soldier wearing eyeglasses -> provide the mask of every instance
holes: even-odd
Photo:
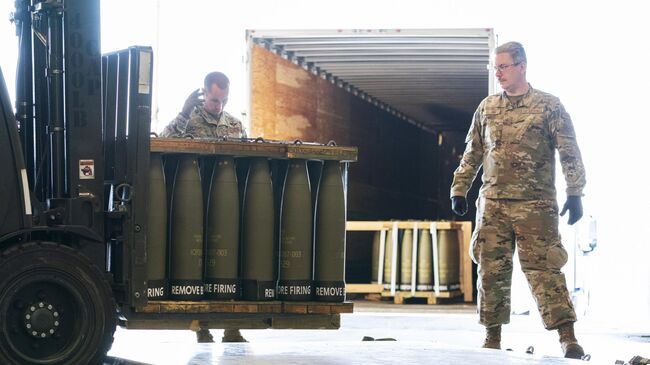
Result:
[[[558,209],[555,186],[555,150],[559,151],[560,161],[567,187],[567,199],[559,215],[569,212],[568,224],[575,224],[582,216],[581,195],[586,182],[584,168],[570,117],[557,97],[533,88],[526,80],[527,61],[523,46],[516,42],[509,42],[495,49],[494,70],[503,92],[485,97],[476,110],[466,140],[466,148],[459,166],[455,171],[451,189],[452,211],[461,216],[467,212],[466,195],[479,169],[483,167],[482,184],[477,202],[476,225],[473,233],[470,253],[474,262],[478,264],[478,302],[481,324],[486,327],[486,337],[483,347],[500,349],[501,326],[510,320],[512,262],[514,250],[518,250],[521,266],[537,303],[545,329],[558,330],[565,357],[580,358],[585,355],[574,334],[574,323],[577,319],[561,268],[566,264],[568,255],[561,242],[558,227]]]

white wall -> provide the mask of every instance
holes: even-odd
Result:
[[[599,246],[593,257],[594,269],[592,299],[592,313],[611,316],[622,304],[629,315],[650,317],[650,240],[644,229],[650,215],[646,210],[649,205],[646,169],[644,165],[650,129],[645,107],[648,97],[650,53],[647,46],[646,13],[636,1],[520,1],[450,0],[442,1],[392,0],[268,1],[220,1],[192,0],[180,2],[148,0],[104,0],[102,4],[103,52],[136,44],[153,46],[155,54],[157,99],[159,123],[154,127],[159,130],[178,112],[188,94],[201,85],[203,76],[209,71],[220,70],[228,74],[232,81],[230,102],[227,109],[237,116],[245,107],[245,29],[292,28],[296,29],[323,28],[403,28],[492,27],[499,36],[499,43],[518,39],[527,49],[529,64],[529,79],[534,86],[559,96],[573,118],[587,169],[588,185],[584,202],[586,211],[598,218]],[[16,54],[14,29],[6,20],[0,23],[0,64],[12,90]],[[13,1],[0,3],[0,19],[11,10]],[[160,27],[157,32],[156,17],[158,4]]]

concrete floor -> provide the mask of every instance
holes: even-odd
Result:
[[[340,330],[241,330],[250,343],[236,344],[196,344],[194,332],[186,331],[150,331],[117,329],[108,364],[134,365],[139,363],[156,365],[251,364],[301,364],[307,365],[326,364],[441,364],[445,363],[508,364],[571,364],[579,361],[563,359],[556,333],[545,331],[537,314],[513,315],[510,324],[504,327],[502,346],[514,351],[483,350],[479,348],[483,338],[483,329],[477,322],[474,305],[456,304],[431,306],[415,304],[397,305],[385,302],[355,301],[355,313],[342,315],[342,325]],[[635,354],[650,358],[650,323],[635,321],[604,321],[583,317],[576,325],[577,336],[587,353],[591,354],[591,364],[614,364],[616,360],[629,361]],[[361,341],[364,336],[395,339],[395,341]],[[212,330],[215,340],[221,339],[222,330]],[[533,355],[526,354],[526,349],[532,345],[536,349]]]

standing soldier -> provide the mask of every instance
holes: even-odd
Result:
[[[546,329],[558,330],[564,357],[580,358],[585,354],[574,335],[574,323],[577,319],[561,269],[567,261],[567,253],[561,243],[558,228],[558,209],[555,186],[555,148],[559,151],[560,160],[567,185],[567,198],[560,215],[569,210],[569,224],[575,224],[582,216],[581,195],[586,182],[584,168],[570,117],[557,97],[533,88],[526,80],[527,61],[523,46],[516,42],[510,42],[496,48],[494,61],[496,76],[504,92],[486,97],[478,106],[466,139],[467,147],[455,173],[451,189],[452,211],[461,216],[467,213],[466,194],[482,164],[483,169],[482,184],[477,202],[476,224],[472,239],[471,254],[473,261],[478,264],[478,302],[481,324],[486,327],[485,348],[500,349],[501,326],[510,320],[511,281],[513,251],[517,248],[522,269],[528,281]]]
[[[240,120],[231,115],[224,110],[229,94],[229,80],[226,75],[220,72],[213,72],[206,75],[203,89],[192,92],[185,102],[182,110],[176,118],[166,126],[161,134],[162,137],[186,137],[215,139],[224,138],[246,138],[246,132]],[[247,342],[238,329],[225,329],[221,342]],[[209,330],[199,323],[199,327],[196,331],[198,342],[214,342]]]
[[[203,89],[192,92],[185,102],[182,110],[172,122],[166,126],[161,134],[162,137],[181,137],[190,136],[194,138],[246,138],[246,132],[240,120],[236,118],[224,110],[226,104],[228,100],[229,88],[229,80],[226,75],[220,72],[212,72],[205,76]]]

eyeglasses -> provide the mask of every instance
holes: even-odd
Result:
[[[509,67],[514,66],[521,64],[521,62],[517,62],[519,63],[505,64],[501,64],[493,67],[493,68],[495,72],[499,71],[503,72],[507,70]]]

